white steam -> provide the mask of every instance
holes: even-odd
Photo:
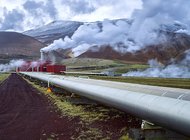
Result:
[[[64,49],[71,48],[74,58],[89,50],[96,51],[100,46],[104,45],[109,45],[115,50],[121,53],[132,52],[142,49],[147,46],[167,42],[167,32],[180,33],[190,34],[190,11],[189,9],[190,1],[182,0],[169,0],[165,1],[161,0],[143,0],[143,9],[134,11],[132,18],[134,20],[114,20],[116,21],[105,20],[102,22],[86,23],[80,26],[70,38],[68,37],[54,41],[54,43],[42,49],[42,50],[46,52],[59,49]],[[142,72],[132,72],[125,75],[127,76],[139,76],[162,77],[189,77],[189,64],[187,65],[184,63],[189,62],[189,52],[185,59],[180,62],[171,64],[171,65],[163,67],[152,67]]]
[[[178,30],[174,33],[180,33],[190,35],[190,31],[189,31],[185,29],[182,29]]]
[[[75,32],[71,38],[67,37],[64,38],[64,40],[60,39],[59,40],[55,40],[54,43],[42,49],[43,51],[47,52],[52,50],[61,49],[73,48],[73,53],[75,57],[76,57],[88,50],[93,46],[108,45],[112,46],[114,50],[124,53],[128,51],[138,50],[138,47],[134,45],[134,43],[128,40],[127,37],[130,26],[130,25],[129,21],[121,20],[115,21],[117,22],[106,20],[102,22],[102,24],[97,22],[88,24],[88,23],[85,24],[80,26]],[[125,46],[122,52],[118,49],[117,44],[120,43],[125,44],[122,46]]]
[[[35,68],[33,67],[38,67],[41,63],[37,61],[33,61],[32,63],[31,61],[30,67]]]
[[[136,10],[133,14],[134,22],[131,27],[130,30],[130,37],[134,39],[134,41],[138,43],[139,45],[143,46],[151,44],[160,43],[160,42],[165,40],[164,36],[160,37],[158,33],[155,31],[160,29],[162,25],[171,25],[174,23],[179,23],[180,25],[182,22],[184,27],[189,28],[190,18],[190,11],[189,9],[190,1],[182,0],[169,0],[165,1],[161,0],[142,0],[143,2],[143,9],[141,10]]]
[[[16,69],[16,68],[21,66],[26,62],[23,60],[12,60],[7,64],[0,64],[0,72],[9,72]]]
[[[92,23],[87,23],[79,27],[75,32],[71,38],[67,37],[54,41],[55,42],[42,50],[47,51],[55,50],[59,48],[63,49],[70,48],[76,48],[72,50],[75,57],[76,57],[88,50],[91,49],[93,50],[93,46],[109,45],[115,50],[121,53],[132,52],[143,48],[149,45],[161,43],[167,41],[167,37],[163,34],[159,34],[161,30],[165,30],[172,31],[178,33],[189,33],[190,13],[189,7],[190,1],[180,0],[169,0],[165,1],[161,0],[143,0],[143,8],[140,10],[135,10],[132,17],[134,20],[131,24],[131,21],[121,20],[113,21],[105,20],[101,23],[96,22]],[[118,44],[123,44],[119,46]]]
[[[186,57],[180,62],[171,64],[172,65],[164,66],[160,64],[155,60],[150,60],[149,62],[150,68],[147,69],[143,71],[135,71],[129,72],[125,74],[122,75],[124,76],[128,76],[145,77],[159,77],[176,78],[190,78],[190,51],[189,49],[186,53]]]

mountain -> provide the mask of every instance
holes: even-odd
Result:
[[[143,63],[147,63],[149,59],[156,59],[160,62],[164,64],[169,64],[171,61],[171,59],[176,59],[176,61],[180,61],[178,60],[184,58],[184,53],[188,50],[190,49],[190,36],[186,34],[180,33],[171,33],[171,32],[167,34],[168,40],[165,42],[155,45],[151,45],[144,47],[144,48],[134,52],[131,52],[121,53],[113,49],[113,47],[109,46],[102,45],[98,51],[94,51],[94,47],[93,49],[89,49],[77,57],[85,58],[84,57],[96,58],[113,59],[114,59],[130,61]],[[122,49],[123,48],[119,49],[122,50]]]
[[[45,47],[45,45],[37,40],[29,36],[24,35],[20,33],[14,32],[0,32],[0,63],[6,63],[10,61],[8,60],[15,59],[35,59],[39,58],[40,54],[39,52],[41,48]]]
[[[38,28],[23,32],[23,34],[33,37],[46,44],[50,44],[55,40],[59,39],[60,38],[65,38],[63,37],[67,36],[71,37],[75,31],[76,31],[79,26],[83,24],[82,22],[72,21],[55,21],[48,24]]]
[[[38,28],[30,30],[23,32],[23,34],[33,37],[42,42],[46,44],[50,44],[53,43],[54,40],[57,40],[61,38],[64,39],[66,36],[71,37],[78,28],[82,25],[86,24],[93,25],[97,24],[98,28],[99,27],[101,31],[103,26],[101,21],[93,22],[87,22],[69,21],[64,21],[59,20],[61,21],[54,21],[48,24]],[[120,20],[128,22],[128,24],[131,24],[132,22],[132,20],[124,19],[120,19],[116,20],[108,20],[114,24],[116,24],[116,22]]]
[[[82,57],[111,59],[115,59],[128,61],[144,63],[151,59],[156,59],[160,62],[167,64],[171,62],[171,60],[176,58],[176,61],[183,58],[186,51],[190,49],[190,36],[187,31],[185,26],[183,24],[174,22],[174,23],[160,25],[159,28],[154,30],[146,36],[146,32],[140,35],[136,35],[141,42],[146,42],[142,45],[138,45],[140,44],[134,40],[129,36],[131,29],[131,25],[133,24],[133,20],[123,19],[116,20],[109,20],[93,22],[86,23],[71,21],[55,21],[42,27],[28,31],[23,33],[33,37],[47,44],[51,43],[50,47],[47,51],[47,55],[49,54],[55,56],[54,58],[59,57],[59,59],[71,57]],[[56,48],[51,53],[49,52],[52,48]],[[68,37],[64,40],[59,40],[60,38],[64,39],[67,35]],[[53,42],[54,40],[58,40],[58,41]]]

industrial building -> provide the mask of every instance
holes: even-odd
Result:
[[[45,72],[56,73],[60,73],[64,71],[66,71],[66,66],[64,65],[54,64],[50,61],[37,61],[33,62],[29,61],[26,61],[24,64],[19,67],[16,68],[16,72]]]

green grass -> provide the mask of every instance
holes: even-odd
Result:
[[[65,65],[66,65],[69,71],[76,71],[93,72],[97,72],[108,71],[109,70],[113,71],[118,74],[125,73],[129,71],[131,71],[143,69],[147,68],[150,66],[143,64],[134,64],[130,62],[121,61],[117,60],[108,60],[104,59],[86,58],[72,58],[70,59],[66,59],[61,62]]]
[[[36,88],[46,95],[53,103],[54,101],[54,105],[61,111],[63,116],[68,116],[72,118],[73,117],[78,117],[83,121],[87,123],[92,123],[98,120],[100,121],[103,120],[107,119],[110,116],[107,116],[107,112],[111,111],[107,109],[104,109],[103,107],[99,107],[98,109],[98,113],[96,110],[87,111],[86,108],[90,108],[92,106],[90,105],[86,105],[85,107],[82,105],[76,105],[72,104],[66,100],[66,98],[62,96],[58,96],[55,94],[54,94],[47,92],[47,88],[41,87],[39,85],[35,85],[35,84],[30,82],[30,84],[31,84]],[[100,113],[100,112],[104,112],[105,113]]]
[[[97,79],[107,80],[112,81],[123,82],[130,83],[134,83],[148,85],[159,86],[172,87],[179,88],[190,89],[190,79],[171,78],[153,78],[137,77],[115,77],[99,76],[89,76],[90,78]]]
[[[131,137],[130,139],[128,135],[126,135],[122,136],[119,140],[132,140]]]
[[[161,78],[145,77],[124,77],[118,76],[120,77],[103,76],[99,76],[87,75],[88,77],[92,79],[96,79],[112,81],[120,82],[131,83],[147,85],[158,86],[168,87],[179,88],[190,89],[190,78]],[[72,76],[77,77],[81,76],[81,74],[67,74],[68,76]]]
[[[115,65],[120,64],[122,63],[111,60],[100,59],[92,58],[72,58],[68,59],[65,59],[61,62],[64,64],[68,66],[69,67],[76,67],[80,66],[78,67],[82,66],[84,67],[87,66],[102,66]]]
[[[83,58],[77,59],[79,58],[76,58],[72,59],[68,59],[64,60],[64,63],[69,67],[78,67],[82,66],[82,68],[80,69],[74,69],[70,71],[74,71],[91,72],[99,73],[97,72],[112,71],[116,73],[114,74],[121,74],[126,73],[130,71],[143,70],[149,67],[148,65],[144,64],[135,64],[131,62],[109,60],[99,59]],[[134,83],[147,85],[160,86],[170,87],[181,88],[190,89],[190,79],[172,78],[155,78],[135,77],[111,77],[101,76],[103,77],[97,76],[89,76],[90,78],[115,81],[121,82]],[[81,76],[78,74],[72,74],[70,75],[77,76]],[[91,66],[93,69],[87,68]]]
[[[0,83],[1,83],[7,78],[9,78],[7,77],[11,74],[7,73],[0,73]]]
[[[148,65],[138,64],[125,64],[127,65],[120,66],[115,68],[114,71],[116,74],[121,74],[126,73],[130,71],[133,71],[145,69],[149,67]]]

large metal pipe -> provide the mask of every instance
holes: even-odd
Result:
[[[79,83],[88,84],[97,85],[105,87],[109,87],[117,89],[121,89],[134,92],[139,92],[154,95],[166,97],[170,97],[171,98],[185,100],[190,101],[190,90],[185,89],[173,88],[166,87],[154,86],[145,85],[137,84],[125,83],[121,82],[117,82],[101,80],[88,79],[84,78],[81,81],[81,78],[76,78],[65,76],[64,79],[67,80]],[[57,78],[63,78],[63,76],[58,76],[57,74]]]
[[[84,82],[84,79],[68,78],[60,76],[51,75],[27,72],[22,72],[22,74],[44,81],[48,82],[48,81],[55,85],[61,86],[65,89],[80,95],[100,102],[117,108],[132,114],[138,117],[156,124],[170,129],[176,131],[190,137],[190,101],[179,98],[169,97],[162,96],[161,94],[157,94],[147,93],[147,91],[143,93],[144,90],[134,91],[125,89],[122,84],[118,83],[118,88],[109,86],[107,81],[103,81],[104,84],[100,84],[99,80],[87,80],[90,82]],[[190,95],[190,90],[181,90],[185,92],[186,96]]]

